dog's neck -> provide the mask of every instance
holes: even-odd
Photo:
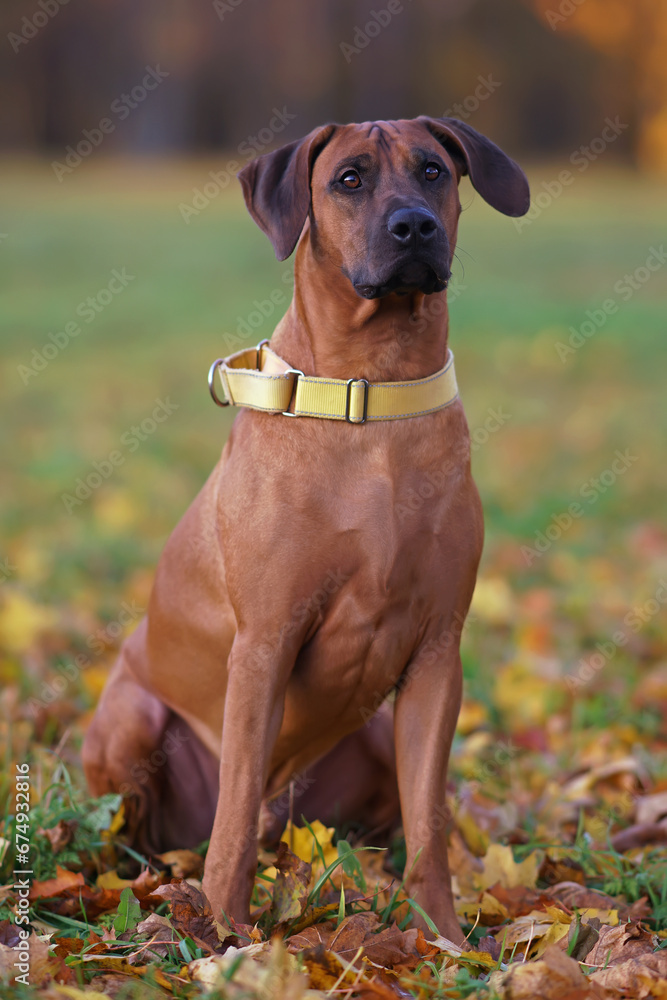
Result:
[[[296,252],[294,297],[286,313],[272,336],[272,348],[293,367],[317,376],[337,378],[366,378],[370,381],[397,381],[423,378],[439,370],[445,364],[448,338],[448,312],[445,292],[427,296],[420,292],[403,295],[391,295],[373,300],[360,298],[347,278],[343,279],[339,268],[315,260],[308,238],[301,240]]]

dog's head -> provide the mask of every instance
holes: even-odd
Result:
[[[394,293],[443,291],[449,279],[460,210],[457,184],[464,173],[487,203],[508,216],[521,216],[529,209],[529,187],[522,169],[493,143],[465,123],[455,119],[422,117],[413,120],[325,126],[296,141],[255,159],[239,173],[246,203],[251,215],[271,241],[279,261],[291,255],[308,218],[313,254],[345,274],[360,297],[371,299]]]

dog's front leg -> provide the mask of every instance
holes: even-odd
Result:
[[[234,641],[228,662],[228,683],[225,701],[220,767],[220,792],[205,867],[203,886],[217,919],[221,919],[221,911],[238,922],[250,923],[249,907],[257,864],[257,825],[271,756],[282,722],[286,686],[295,658],[295,650],[275,647],[271,649],[250,636],[238,633]]]
[[[399,790],[407,852],[406,872],[408,892],[431,918],[442,935],[459,944],[464,939],[454,909],[447,851],[447,830],[449,816],[445,800],[448,760],[461,702],[462,676],[457,640],[448,649],[428,648],[411,662],[400,686],[395,708],[395,737]],[[415,921],[426,930],[426,925],[417,915]]]

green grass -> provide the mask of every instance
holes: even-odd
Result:
[[[45,165],[6,166],[3,193],[2,289],[3,419],[2,531],[5,537],[31,529],[47,546],[59,572],[48,581],[64,596],[93,573],[114,586],[131,565],[153,563],[166,535],[216,461],[231,418],[213,408],[204,386],[208,363],[227,349],[224,339],[274,287],[287,291],[291,263],[275,263],[269,244],[247,216],[238,188],[224,192],[186,226],[177,209],[205,179],[210,165],[174,166],[157,162],[140,166],[89,164],[59,185]],[[474,453],[476,473],[485,504],[488,533],[530,537],[576,497],[582,483],[607,469],[616,448],[635,448],[640,460],[572,531],[571,542],[598,547],[609,527],[657,513],[665,481],[664,463],[656,463],[667,415],[661,404],[667,267],[662,269],[563,365],[553,346],[613,292],[613,283],[642,263],[665,231],[667,209],[662,188],[631,176],[601,171],[585,174],[535,220],[518,232],[514,222],[491,211],[465,182],[456,277],[466,288],[451,306],[451,338],[471,429],[482,428],[489,407],[503,406],[512,418]],[[158,397],[177,403],[177,411],[131,454],[89,501],[68,515],[60,498],[120,444],[121,435],[149,415]],[[126,268],[136,279],[26,386],[17,372],[54,333],[76,318],[77,305],[106,285],[113,269]],[[122,530],[99,510],[120,491],[136,509],[126,515]],[[246,342],[270,335],[277,311]]]

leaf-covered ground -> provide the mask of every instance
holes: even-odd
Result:
[[[469,942],[466,952],[411,929],[412,904],[402,893],[403,842],[378,852],[357,832],[304,828],[297,815],[279,855],[260,855],[254,927],[221,927],[199,889],[204,849],[141,860],[123,845],[121,801],[86,799],[78,754],[82,736],[122,636],[134,628],[146,605],[153,569],[164,540],[215,462],[230,422],[207,398],[203,379],[211,359],[268,335],[290,292],[288,264],[279,265],[245,213],[237,190],[223,193],[186,226],[177,207],[205,182],[212,164],[123,166],[89,163],[59,187],[46,165],[16,165],[5,171],[2,242],[3,386],[0,571],[1,788],[0,968],[6,981],[15,974],[20,912],[30,913],[31,987],[0,985],[1,996],[144,996],[299,997],[303,996],[544,998],[667,997],[667,641],[667,535],[665,528],[664,308],[667,267],[645,268],[667,222],[664,193],[657,185],[594,168],[521,230],[465,192],[456,290],[451,304],[452,344],[475,447],[474,466],[486,513],[487,545],[463,646],[466,693],[440,815],[430,821],[448,823],[458,912]],[[15,817],[16,767],[30,764],[30,825]],[[21,900],[16,886],[17,843],[26,843],[33,873],[29,898]],[[98,295],[122,268],[132,278],[118,295]],[[534,188],[558,172],[535,172]],[[80,333],[57,337],[73,321]],[[601,319],[605,300],[618,307]]]

